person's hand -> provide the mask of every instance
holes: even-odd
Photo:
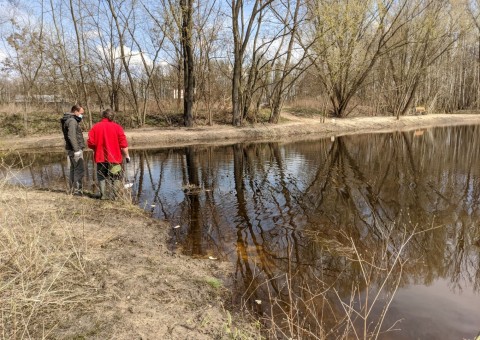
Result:
[[[126,160],[125,158],[126,163],[130,163],[130,157],[128,156],[126,156]]]
[[[84,158],[82,156],[82,150],[78,150],[80,151],[74,152],[74,161],[77,162],[78,162],[80,158]]]

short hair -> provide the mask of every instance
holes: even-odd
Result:
[[[81,110],[83,108],[80,104],[77,104],[73,105],[71,109],[71,113],[77,112]]]
[[[109,108],[107,109],[102,112],[102,116],[103,118],[107,118],[109,121],[113,121],[115,116],[115,112],[111,109]]]

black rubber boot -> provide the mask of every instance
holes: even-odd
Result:
[[[99,180],[99,184],[100,196],[99,198],[102,200],[107,200],[108,198],[106,192],[106,180]]]
[[[74,184],[73,191],[73,195],[76,196],[83,196],[83,187],[82,182],[75,182]]]

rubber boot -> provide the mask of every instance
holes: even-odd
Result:
[[[67,190],[67,194],[69,195],[73,195],[75,187],[73,183],[71,181],[68,185]]]
[[[78,181],[74,183],[73,191],[73,195],[78,196],[82,196],[83,194],[83,187],[82,182]]]
[[[104,200],[108,199],[107,195],[106,194],[106,180],[99,180],[99,184],[100,196],[99,198],[102,200]]]

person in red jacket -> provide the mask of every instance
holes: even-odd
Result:
[[[87,143],[88,147],[94,151],[94,160],[97,165],[97,174],[99,183],[100,195],[100,199],[107,199],[106,190],[107,179],[113,186],[113,199],[116,195],[116,192],[121,185],[120,181],[122,170],[121,166],[124,155],[126,163],[130,162],[128,147],[128,143],[123,128],[118,124],[114,122],[115,112],[109,108],[102,112],[102,117],[101,121],[93,126],[89,132]]]

